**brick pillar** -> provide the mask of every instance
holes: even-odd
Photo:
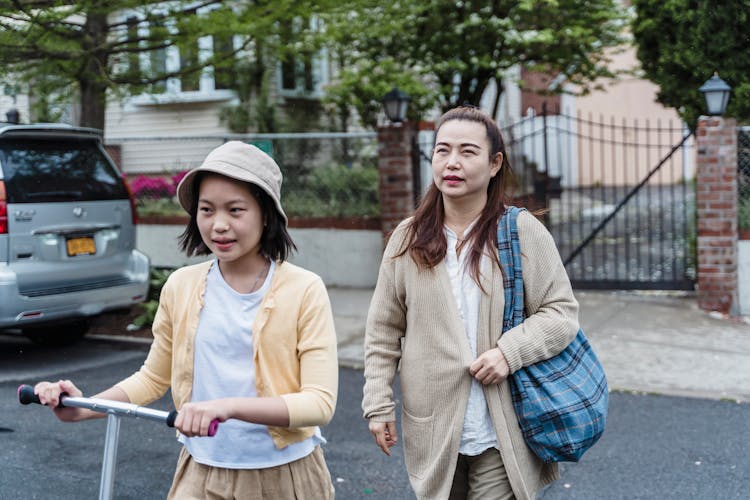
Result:
[[[696,197],[697,219],[698,303],[702,309],[730,314],[738,314],[737,201],[737,143],[736,120],[727,118],[703,116],[699,120],[696,140],[697,148]]]
[[[117,144],[107,144],[103,146],[107,153],[119,169],[122,170],[122,162],[121,145]]]
[[[412,215],[415,207],[412,162],[412,154],[413,142],[416,132],[408,123],[400,126],[390,125],[378,127],[377,135],[378,147],[379,195],[381,214],[381,228],[385,242],[392,230],[404,219]]]

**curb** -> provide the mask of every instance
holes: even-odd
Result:
[[[150,338],[139,337],[124,335],[117,335],[95,334],[89,334],[84,337],[85,339],[100,340],[100,341],[117,342],[131,343],[143,345],[150,345],[154,339]]]

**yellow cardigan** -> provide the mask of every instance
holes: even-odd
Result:
[[[315,426],[328,424],[335,410],[338,385],[337,344],[331,307],[325,285],[317,275],[285,261],[276,265],[270,290],[266,293],[252,327],[254,363],[258,396],[280,396],[289,410],[290,428],[268,427],[278,449],[312,436]],[[214,260],[178,269],[170,275],[161,292],[159,307],[152,327],[154,338],[149,354],[139,371],[117,384],[125,392],[132,403],[143,405],[160,398],[171,387],[175,407],[179,410],[184,403],[190,401],[193,380],[195,339],[205,291],[207,274]]]

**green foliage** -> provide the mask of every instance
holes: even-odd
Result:
[[[219,0],[200,1],[200,9],[196,12],[196,3],[189,0],[176,0],[168,2],[143,2],[132,0],[113,0],[108,2],[18,2],[0,1],[0,78],[23,82],[41,103],[78,96],[80,100],[80,121],[82,125],[104,129],[104,109],[107,95],[124,96],[145,92],[161,92],[165,81],[170,78],[179,78],[196,82],[204,68],[212,68],[215,72],[231,68],[243,52],[254,44],[276,39],[279,24],[301,17],[309,17],[314,8],[327,2],[303,0],[260,0],[252,2],[233,2],[231,9]],[[198,57],[198,38],[211,36],[216,40],[242,40],[241,46],[236,46]],[[167,48],[178,48],[182,65],[178,71],[167,70],[165,64],[139,64],[141,60],[162,61]],[[45,116],[49,111],[41,110],[40,115]]]
[[[370,217],[379,215],[378,186],[378,170],[374,167],[357,167],[334,166],[313,169],[304,181],[291,189],[282,193],[282,197],[286,213],[290,216],[315,217]]]
[[[159,198],[155,199],[151,198],[142,198],[136,200],[136,207],[138,216],[142,217],[151,216],[182,216],[187,215],[185,211],[174,198]]]
[[[284,173],[285,179],[283,186],[282,199],[287,216],[312,217],[377,217],[380,212],[378,193],[378,172],[375,165],[349,167],[341,166],[318,167],[307,169],[303,172],[299,169],[294,170],[297,175],[291,177],[285,165]],[[135,200],[139,217],[156,216],[170,216],[174,215],[185,216],[185,212],[173,197],[155,198],[143,197]]]
[[[750,195],[741,197],[738,201],[738,226],[740,230],[750,229]]]
[[[174,270],[152,267],[150,271],[149,289],[147,299],[142,305],[143,313],[138,316],[133,320],[133,324],[139,327],[147,327],[152,324],[158,307],[161,290],[167,279]]]
[[[720,2],[697,2],[693,0],[633,0],[636,15],[632,24],[633,35],[638,49],[637,53],[646,77],[659,86],[658,100],[666,106],[675,108],[690,127],[695,128],[699,116],[705,113],[705,101],[699,89],[715,72],[733,88],[726,114],[742,121],[750,121],[750,45],[747,33],[750,22],[750,0],[727,0]]]
[[[235,105],[224,107],[220,112],[220,121],[224,124],[234,133],[248,133],[251,129],[259,133],[272,133],[278,131],[278,126],[275,107],[271,103],[268,88],[268,70],[265,66],[258,48],[254,61],[240,61],[230,71],[232,78],[232,87],[238,95],[239,103]]]
[[[616,0],[589,0],[583,7],[579,0],[508,0],[496,2],[443,0],[400,2],[385,0],[359,0],[345,3],[340,9],[324,15],[330,55],[343,70],[328,89],[329,103],[340,112],[345,105],[354,106],[367,127],[376,125],[374,109],[378,109],[383,94],[395,84],[412,95],[415,116],[437,102],[444,109],[467,102],[476,105],[490,83],[495,82],[502,90],[507,70],[519,64],[557,74],[585,89],[596,77],[610,75],[605,49],[620,44],[625,17]]]

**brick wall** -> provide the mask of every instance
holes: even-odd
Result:
[[[521,94],[521,111],[524,116],[529,108],[534,109],[535,114],[539,116],[543,115],[543,107],[546,103],[547,114],[559,114],[561,109],[561,97],[557,94],[548,95],[543,92],[548,91],[550,85],[554,79],[554,75],[532,71],[522,67],[521,76],[523,83]]]
[[[415,209],[412,164],[413,142],[416,132],[408,123],[400,126],[390,125],[379,127],[377,132],[378,150],[379,192],[381,215],[381,229],[385,240],[394,228],[405,218],[411,215]]]
[[[103,146],[105,150],[110,157],[118,168],[122,170],[122,149],[121,145],[117,144],[108,144]]]
[[[698,282],[698,304],[701,309],[731,314],[738,314],[737,243],[737,137],[736,120],[719,117],[700,117],[696,134],[697,154],[696,183]]]

